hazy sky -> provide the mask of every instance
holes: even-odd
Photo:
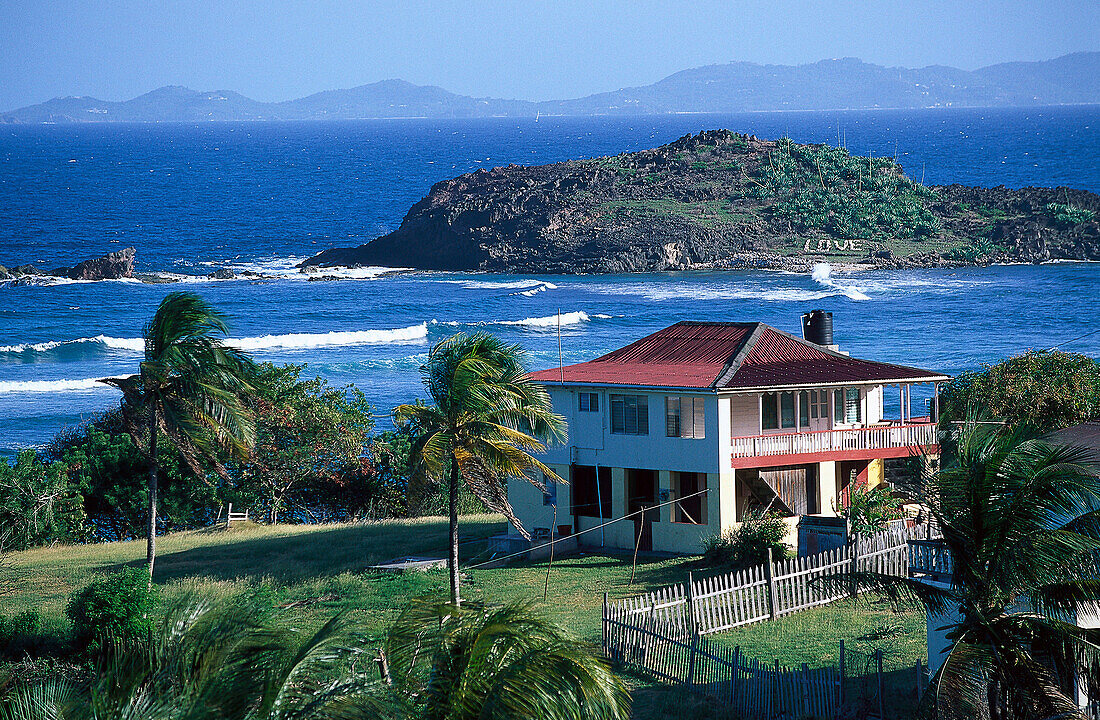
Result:
[[[90,95],[109,100],[126,99],[167,84],[184,85],[197,90],[232,89],[259,100],[280,100],[397,77],[421,84],[434,84],[462,94],[529,99],[558,99],[648,83],[683,68],[741,60],[765,63],[796,64],[849,55],[879,64],[913,66],[943,64],[970,69],[1002,61],[1047,59],[1070,52],[1100,49],[1100,0],[900,0],[890,1],[798,0],[651,2],[644,0],[481,1],[333,2],[326,1],[238,2],[231,0],[0,0],[0,109],[10,109],[62,95]]]

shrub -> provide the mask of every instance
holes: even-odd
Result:
[[[1059,227],[1066,228],[1070,228],[1082,223],[1092,221],[1095,217],[1095,213],[1091,210],[1067,204],[1051,203],[1046,206],[1046,209]]]
[[[885,529],[889,521],[902,518],[902,501],[892,495],[888,488],[880,486],[872,489],[858,489],[850,494],[850,506],[841,510],[841,515],[846,518],[852,533],[856,535],[869,535]]]
[[[38,637],[41,627],[41,618],[37,610],[30,609],[10,617],[0,615],[0,655],[11,658],[23,655],[30,649],[37,645]]]
[[[709,567],[737,570],[766,563],[768,559],[768,548],[772,550],[773,560],[785,559],[791,555],[791,551],[783,541],[788,531],[788,526],[781,516],[773,512],[763,512],[749,511],[739,526],[705,539],[704,546],[703,563]]]
[[[32,449],[20,452],[11,465],[6,459],[0,459],[0,532],[3,536],[0,545],[19,550],[53,542],[70,541],[81,538],[85,530],[85,518],[79,497],[69,485],[64,466],[59,463],[42,463]]]
[[[102,579],[92,582],[71,599],[66,609],[66,613],[73,625],[75,639],[78,645],[95,652],[109,644],[133,642],[147,637],[152,627],[152,612],[156,603],[155,590],[149,585],[149,576],[145,570],[136,568],[127,568],[111,574]]]
[[[1031,351],[994,365],[987,365],[981,372],[961,373],[941,389],[941,419],[946,422],[966,418],[969,406],[983,406],[993,416],[1004,420],[1014,426],[1027,425],[1044,432],[1071,426],[1100,417],[1100,363],[1084,355],[1055,351]]]

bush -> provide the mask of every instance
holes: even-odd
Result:
[[[0,546],[19,550],[54,542],[65,542],[80,539],[85,531],[85,518],[79,497],[69,485],[64,466],[59,463],[42,463],[32,449],[19,453],[12,465],[5,458],[0,460]]]
[[[0,615],[0,655],[10,658],[20,657],[38,644],[38,638],[41,628],[41,618],[37,610],[31,609],[10,617]]]
[[[66,613],[73,625],[75,639],[79,646],[94,652],[101,650],[105,645],[138,641],[147,637],[152,627],[152,613],[156,604],[156,593],[149,583],[149,576],[144,569],[128,568],[113,573],[102,579],[92,582],[71,599],[66,609]]]
[[[1079,224],[1092,221],[1095,217],[1095,213],[1088,209],[1067,204],[1051,203],[1046,206],[1047,211],[1052,217],[1057,225],[1064,229],[1070,228]]]
[[[903,517],[901,500],[894,497],[888,488],[881,486],[871,489],[858,489],[850,494],[850,506],[841,510],[841,515],[846,518],[852,533],[856,535],[870,535],[885,529],[890,521]]]
[[[992,416],[1006,421],[1013,426],[1029,426],[1043,433],[1075,425],[1100,417],[1100,363],[1084,355],[1054,351],[1030,351],[995,365],[987,365],[982,371],[959,374],[941,389],[941,422],[964,419],[970,407],[983,406]]]
[[[766,563],[768,559],[768,550],[772,549],[772,557],[775,561],[790,557],[792,553],[790,549],[783,541],[788,532],[788,526],[781,516],[773,512],[763,512],[749,511],[739,526],[704,540],[703,562],[707,567],[738,570]]]

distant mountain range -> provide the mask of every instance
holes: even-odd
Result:
[[[536,102],[462,96],[434,86],[419,86],[400,80],[387,80],[344,90],[332,90],[289,101],[269,103],[255,101],[232,91],[197,92],[180,86],[167,86],[127,101],[113,102],[87,97],[65,97],[0,114],[1,123],[265,121],[423,117],[431,118],[622,115],[711,112],[895,108],[1028,106],[1100,103],[1100,52],[1080,52],[1045,61],[1004,63],[969,71],[943,66],[917,68],[883,67],[851,58],[825,60],[798,66],[766,65],[744,62],[705,66],[676,73],[650,85],[622,89],[569,100]]]

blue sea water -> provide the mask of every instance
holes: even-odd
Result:
[[[1064,185],[1100,192],[1100,107],[1013,110],[934,110],[518,120],[438,121],[425,120],[279,124],[9,126],[0,129],[0,264],[56,267],[131,245],[138,248],[138,271],[178,273],[185,281],[167,286],[118,281],[0,288],[0,454],[40,445],[57,432],[117,403],[118,395],[95,379],[134,371],[140,359],[140,330],[166,292],[195,289],[231,315],[233,340],[265,361],[309,363],[309,373],[361,387],[375,404],[381,424],[392,406],[420,395],[418,370],[431,343],[457,330],[484,327],[528,348],[533,367],[557,365],[557,312],[561,313],[564,362],[586,360],[680,319],[759,320],[796,332],[800,313],[815,306],[834,311],[838,342],[853,354],[955,373],[1031,348],[1071,341],[1065,349],[1100,355],[1100,334],[1075,339],[1093,331],[1100,266],[1085,264],[872,272],[816,280],[808,275],[754,271],[580,277],[354,272],[341,282],[308,282],[292,270],[295,262],[327,247],[359,244],[398,226],[404,213],[436,181],[482,167],[612,154],[654,146],[698,130],[718,127],[804,142],[844,142],[853,153],[897,156],[910,175],[927,182],[984,185]],[[261,270],[279,279],[210,281],[203,276],[218,267]]]

